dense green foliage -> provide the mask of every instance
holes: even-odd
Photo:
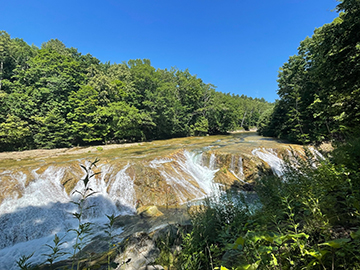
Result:
[[[340,146],[332,153],[332,157],[319,161],[308,150],[306,158],[293,156],[287,163],[283,179],[274,176],[261,179],[256,185],[256,191],[259,198],[258,202],[249,202],[237,194],[224,198],[219,202],[212,200],[193,216],[193,231],[184,238],[184,247],[180,256],[179,269],[215,269],[221,265],[230,269],[360,269],[360,166],[359,160],[360,146],[360,140],[356,139],[347,144]]]
[[[272,105],[263,99],[255,99],[244,96],[238,96],[216,92],[213,85],[205,83],[187,70],[183,71],[174,68],[162,70],[153,68],[149,60],[131,60],[126,63],[118,64],[103,63],[89,54],[83,55],[74,48],[68,48],[59,40],[51,40],[43,44],[40,49],[17,38],[13,39],[5,31],[0,31],[0,150],[20,150],[24,149],[66,147],[82,145],[170,138],[173,137],[222,133],[242,127],[256,126],[260,115]]]
[[[281,99],[277,101],[273,113],[262,119],[260,133],[267,136],[283,138],[293,141],[305,143],[343,138],[352,133],[359,130],[360,122],[360,0],[344,0],[336,7],[340,14],[334,21],[315,30],[313,36],[302,41],[298,49],[298,54],[290,57],[280,70],[278,82],[279,87],[278,93]]]

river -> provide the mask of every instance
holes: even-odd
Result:
[[[90,182],[90,187],[97,193],[88,200],[92,210],[86,213],[86,217],[97,225],[97,233],[101,233],[102,225],[106,220],[105,215],[135,215],[137,205],[177,206],[209,196],[227,188],[255,181],[257,177],[271,172],[281,176],[283,162],[280,156],[290,148],[300,149],[298,145],[292,145],[269,138],[262,137],[253,132],[216,136],[180,138],[127,145],[117,145],[51,150],[37,150],[20,152],[0,153],[0,269],[16,269],[15,261],[22,255],[28,255],[35,251],[32,260],[37,263],[43,260],[40,255],[47,252],[45,244],[51,244],[54,234],[60,235],[66,242],[63,247],[70,251],[74,242],[74,235],[66,232],[78,225],[72,215],[77,206],[70,202],[75,200],[74,191],[83,189],[81,178],[86,174],[79,165],[86,166],[96,158],[100,160],[93,172],[98,174]]]

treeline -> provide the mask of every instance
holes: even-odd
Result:
[[[60,41],[56,39],[43,43],[40,49],[33,45],[31,46],[19,38],[12,38],[4,31],[0,31],[0,147],[1,151],[41,148],[53,148],[80,145],[112,143],[128,141],[138,141],[186,136],[224,133],[231,130],[256,126],[260,116],[273,105],[262,99],[216,92],[213,85],[205,83],[187,70],[183,71],[175,68],[167,69],[155,69],[148,60],[131,60],[126,63],[118,64],[102,63],[90,54],[83,55],[75,48],[68,48]]]
[[[340,15],[334,21],[315,30],[313,36],[302,41],[298,49],[298,54],[290,57],[280,70],[278,81],[280,100],[276,101],[273,113],[263,117],[260,131],[262,135],[277,137],[303,143],[343,139],[349,134],[359,130],[360,122],[360,0],[343,0],[336,8]]]

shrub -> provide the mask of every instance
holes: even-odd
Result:
[[[258,180],[255,189],[262,206],[250,208],[252,204],[237,193],[229,193],[220,199],[212,198],[206,200],[199,210],[194,212],[192,219],[193,225],[193,231],[184,237],[183,250],[180,261],[186,266],[181,269],[212,269],[221,265],[229,269],[359,269],[360,265],[360,198],[359,193],[360,187],[359,166],[360,140],[356,139],[348,144],[341,145],[332,153],[332,157],[322,160],[314,156],[309,150],[305,149],[306,157],[301,157],[293,153],[286,162],[283,179],[275,176],[268,176]]]

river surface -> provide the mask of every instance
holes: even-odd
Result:
[[[74,234],[67,232],[77,226],[72,214],[77,211],[76,206],[70,201],[77,201],[73,191],[84,189],[81,179],[85,174],[80,165],[86,166],[96,158],[100,160],[93,172],[98,173],[90,183],[90,187],[97,192],[88,202],[92,209],[85,213],[88,220],[96,224],[95,234],[102,234],[106,220],[105,215],[135,215],[137,205],[178,206],[215,194],[228,187],[253,181],[267,169],[278,175],[282,174],[282,163],[281,154],[291,147],[298,150],[299,146],[287,144],[273,139],[259,136],[255,133],[249,132],[218,136],[194,137],[181,138],[125,145],[113,145],[67,149],[45,150],[37,150],[18,152],[0,153],[0,269],[16,269],[15,261],[23,255],[28,255],[35,251],[31,261],[38,263],[44,260],[41,254],[50,252],[44,245],[51,243],[55,234],[61,235],[66,243],[62,246],[70,252],[74,243]],[[117,234],[123,229],[118,228]]]

